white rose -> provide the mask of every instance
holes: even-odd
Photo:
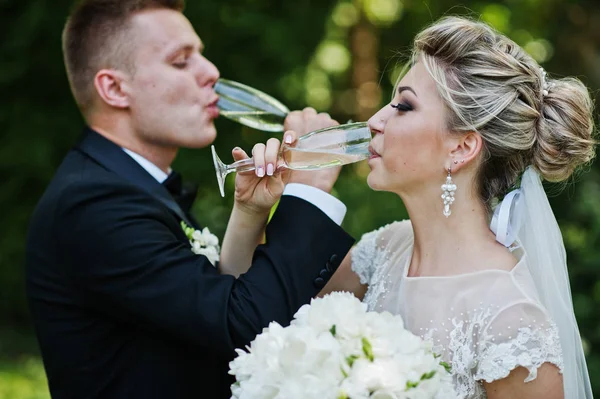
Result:
[[[192,249],[195,254],[207,256],[208,260],[212,263],[213,267],[219,259],[219,255],[214,247],[201,248],[197,248],[195,244]]]
[[[219,262],[220,257],[215,247],[207,247],[205,251],[205,255],[214,266],[218,260]]]
[[[216,235],[215,235],[211,233],[210,232],[208,228],[204,228],[202,232],[202,236],[203,236],[207,246],[215,246],[219,245],[219,240]]]
[[[193,252],[196,254],[201,254],[203,249],[203,248],[199,242],[197,241],[193,241],[191,244],[192,248],[192,252]]]
[[[198,243],[201,246],[206,246],[206,242],[203,234],[199,230],[195,230],[192,235],[192,239],[194,240],[194,243]]]

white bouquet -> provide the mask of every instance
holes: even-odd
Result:
[[[236,377],[237,382],[232,385],[232,398],[241,399],[361,399],[366,398],[389,399],[409,399],[455,398],[452,388],[447,365],[440,361],[432,351],[432,345],[404,329],[402,318],[388,313],[366,312],[366,306],[350,293],[337,292],[312,301],[298,310],[290,326],[285,327],[273,322],[259,334],[246,351],[237,349],[238,356],[230,364],[230,373]]]

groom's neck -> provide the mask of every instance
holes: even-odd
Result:
[[[115,117],[112,121],[96,120],[90,120],[90,126],[92,129],[119,146],[127,149],[145,158],[166,173],[169,173],[172,164],[178,152],[178,148],[159,144],[149,138],[145,137],[144,133],[135,131],[126,121]]]

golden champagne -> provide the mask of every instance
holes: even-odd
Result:
[[[363,142],[358,144],[335,148],[325,149],[301,149],[284,146],[281,155],[288,168],[298,170],[315,170],[343,165],[360,161],[369,158],[368,146],[369,142]]]

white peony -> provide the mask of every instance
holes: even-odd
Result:
[[[356,337],[360,335],[363,323],[361,319],[365,317],[366,313],[366,306],[350,293],[342,292],[334,292],[322,298],[313,299],[310,304],[302,306],[294,316],[293,325],[306,325],[320,332],[329,331],[335,324],[336,328],[336,333],[343,337]]]
[[[358,382],[360,386],[364,386],[367,390],[371,392],[384,389],[387,389],[393,392],[400,392],[405,391],[407,379],[400,373],[393,360],[389,358],[383,358],[372,361],[365,359],[360,359],[356,361],[352,369],[349,379]]]

